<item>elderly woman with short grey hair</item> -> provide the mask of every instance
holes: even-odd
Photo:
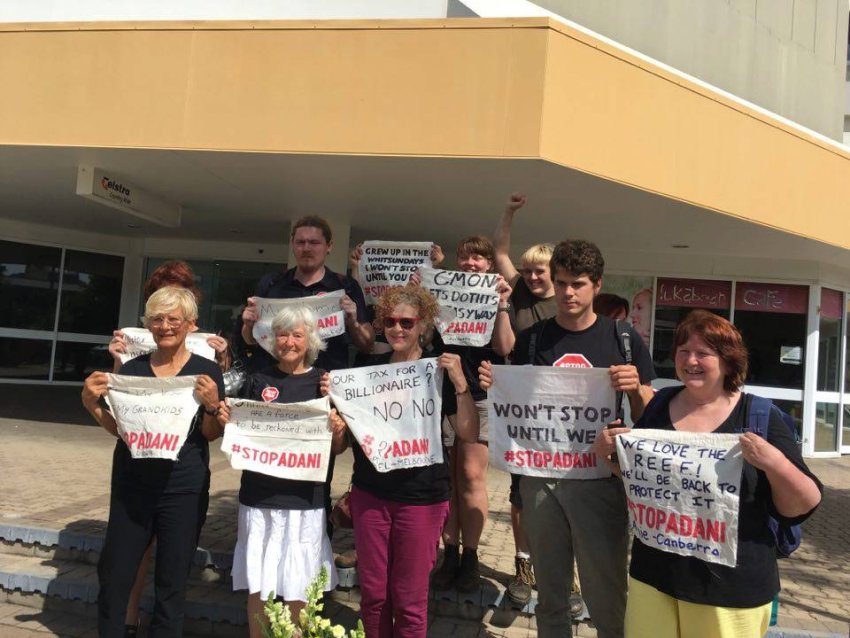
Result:
[[[217,364],[188,351],[185,342],[187,335],[194,330],[198,312],[194,293],[183,288],[166,286],[152,294],[145,305],[144,324],[152,333],[157,349],[126,362],[119,370],[120,375],[163,378],[181,376],[196,376],[194,391],[199,406],[191,421],[186,439],[175,460],[159,458],[133,458],[124,440],[119,437],[113,457],[109,521],[99,563],[98,632],[101,637],[123,638],[125,631],[125,612],[140,562],[152,539],[157,538],[154,587],[155,602],[149,636],[181,636],[186,586],[200,531],[206,516],[210,482],[208,441],[220,436],[221,428],[215,417],[224,394],[222,372]],[[83,405],[100,425],[112,435],[118,436],[118,425],[101,400],[108,391],[108,376],[102,372],[94,372],[85,380],[82,396]]]
[[[333,455],[344,449],[345,423],[332,410],[331,421],[334,427],[331,462],[325,482],[315,482],[283,479],[249,471],[243,471],[239,496],[238,529],[232,574],[234,590],[248,589],[247,611],[251,638],[261,638],[263,631],[263,598],[271,593],[287,602],[295,618],[306,599],[305,590],[324,566],[330,575],[329,591],[337,585],[331,544],[326,531],[325,491],[333,470]],[[290,403],[313,400],[322,397],[320,385],[324,371],[312,365],[326,345],[318,335],[316,315],[307,306],[296,305],[282,309],[274,318],[272,324],[277,364],[249,376],[240,393],[243,398],[264,402]],[[226,423],[230,412],[223,406],[219,418],[220,423]]]

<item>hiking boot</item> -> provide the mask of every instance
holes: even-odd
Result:
[[[443,560],[440,566],[432,573],[431,580],[432,587],[437,590],[445,590],[449,589],[454,585],[457,575],[459,567],[459,549],[457,545],[447,544],[444,549]]]
[[[350,549],[341,553],[335,557],[335,565],[340,568],[354,568],[357,564],[357,555],[355,549]]]
[[[581,593],[580,587],[574,580],[569,600],[569,609],[571,616],[575,617],[580,616],[584,608],[584,602]]]
[[[455,587],[459,592],[468,593],[477,590],[480,586],[480,568],[477,554],[477,550],[464,548],[460,565],[455,582]]]
[[[524,607],[530,600],[532,593],[532,587],[535,583],[531,562],[527,558],[515,557],[516,574],[509,583],[507,589],[507,594],[509,599],[512,604]]]

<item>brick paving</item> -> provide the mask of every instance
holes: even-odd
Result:
[[[109,476],[114,439],[97,427],[6,418],[0,418],[0,524],[54,528],[77,532],[98,533],[104,530],[108,511]],[[827,487],[823,505],[804,530],[804,544],[791,560],[780,562],[784,589],[781,596],[780,624],[783,628],[848,635],[850,621],[850,457],[812,461],[810,465]],[[490,494],[490,516],[478,549],[485,575],[506,583],[513,570],[513,542],[510,528],[507,475],[493,470],[487,475]],[[233,549],[236,531],[235,519],[239,473],[232,470],[215,443],[211,453],[211,494],[209,514],[199,543],[207,550],[227,552]],[[86,635],[92,628],[84,623],[76,634],[66,626],[54,630],[63,619],[48,617],[52,612],[36,612],[30,607],[18,608],[0,600],[1,636],[51,635]],[[499,618],[486,618],[484,623],[437,617],[433,622],[431,635],[442,636],[523,638],[536,632],[531,628],[512,625],[501,627]],[[335,498],[347,489],[352,459],[349,451],[338,460],[332,491]],[[350,533],[335,537],[335,548],[338,552],[352,545]],[[580,625],[579,635],[596,635],[592,630]]]

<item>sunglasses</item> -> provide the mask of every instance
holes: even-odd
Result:
[[[404,318],[387,316],[383,318],[383,326],[387,329],[394,327],[396,324],[400,325],[403,330],[412,330],[420,318],[416,317],[412,318]]]

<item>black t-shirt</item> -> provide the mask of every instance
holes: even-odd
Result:
[[[404,503],[422,505],[438,503],[449,500],[450,494],[447,449],[443,449],[444,462],[428,466],[394,470],[383,473],[377,471],[369,460],[363,453],[358,443],[353,439],[352,446],[354,462],[352,482],[354,486],[382,499]],[[448,375],[444,373],[442,411],[443,415],[454,415],[457,411],[457,405],[454,386]],[[389,363],[392,352],[372,356],[365,365],[380,365]]]
[[[175,461],[164,459],[133,459],[129,450],[123,440],[118,439],[113,456],[112,485],[114,490],[165,493],[200,493],[209,489],[210,474],[209,469],[209,445],[201,430],[204,408],[200,405],[191,425],[189,434]],[[220,399],[224,399],[224,385],[221,369],[216,363],[193,353],[176,376],[208,375],[217,383]],[[150,354],[144,354],[128,361],[117,372],[122,375],[145,377],[155,377],[150,364]]]
[[[637,539],[633,542],[630,576],[680,600],[701,604],[737,608],[751,608],[769,603],[780,589],[774,538],[768,528],[768,515],[788,524],[798,524],[810,516],[812,512],[793,519],[788,519],[778,514],[772,501],[770,484],[763,472],[745,462],[741,481],[738,526],[737,564],[735,568],[703,561],[697,558],[677,555],[649,547]],[[775,446],[799,469],[814,480],[822,492],[822,485],[805,464],[792,434],[776,410],[770,414],[768,426],[768,442]],[[735,433],[745,430],[746,412],[744,394],[728,418],[715,429],[715,433]],[[652,410],[657,420],[650,423],[643,417],[635,424],[635,428],[674,429],[669,412],[670,394],[666,404]]]
[[[284,479],[246,470],[242,473],[239,502],[249,507],[300,510],[322,508],[324,504],[326,485],[333,473],[334,456],[331,454],[326,482],[301,481]],[[292,403],[316,399],[321,397],[319,385],[324,370],[314,367],[302,374],[292,375],[281,371],[276,365],[249,376],[240,392],[242,398],[258,401],[264,401],[262,393],[265,388],[272,387],[279,391],[278,396],[274,399],[275,403]]]
[[[509,300],[511,305],[510,314],[511,324],[514,332],[518,333],[530,327],[539,321],[554,317],[557,313],[557,303],[554,296],[543,298],[536,296],[528,287],[524,279],[520,276],[517,280]]]
[[[482,401],[486,399],[486,393],[480,386],[478,369],[482,362],[486,360],[494,364],[504,364],[506,359],[496,353],[489,343],[485,346],[480,347],[445,344],[439,333],[435,331],[432,347],[435,357],[445,352],[459,355],[464,374],[470,389],[471,394],[474,401]]]
[[[323,278],[307,287],[295,278],[296,269],[292,268],[284,272],[270,273],[262,278],[256,290],[256,296],[271,299],[285,299],[309,297],[342,289],[357,305],[357,322],[364,323],[369,321],[365,299],[360,285],[352,278],[335,273],[326,267]],[[315,364],[326,370],[333,370],[348,367],[348,346],[350,338],[347,333],[327,339],[327,349],[319,354]],[[275,358],[259,346],[249,348],[251,370],[258,371],[277,364]],[[237,334],[241,332],[241,322],[239,320]]]
[[[625,357],[622,351],[621,339],[617,333],[616,322],[608,317],[597,315],[597,319],[590,327],[580,331],[570,331],[560,326],[554,318],[542,321],[519,334],[516,341],[512,363],[516,365],[526,365],[584,367],[606,367],[625,364]],[[653,365],[647,347],[631,326],[626,326],[631,336],[632,363],[637,368],[642,384],[648,384],[655,376]],[[537,335],[533,361],[529,361],[531,335]]]

